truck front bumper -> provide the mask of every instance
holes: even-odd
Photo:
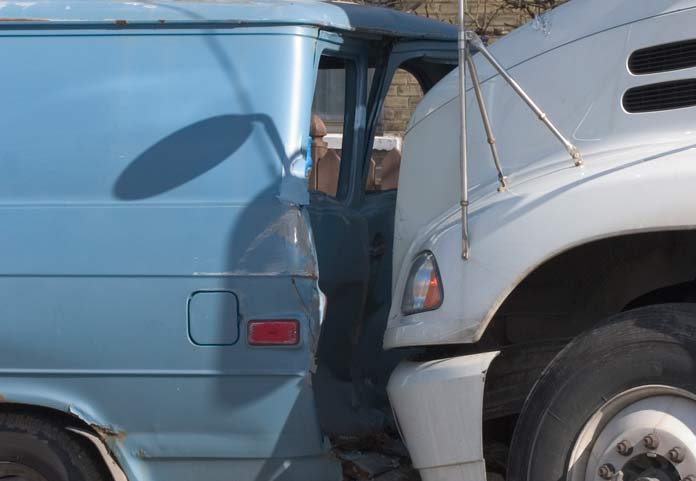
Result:
[[[393,373],[388,384],[388,393],[403,437],[411,456],[414,467],[418,469],[423,481],[485,481],[486,476],[482,442],[482,413],[485,376],[489,366],[499,352],[493,352],[422,363],[402,362]]]

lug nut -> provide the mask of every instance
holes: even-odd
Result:
[[[608,463],[601,466],[598,471],[599,476],[604,479],[609,480],[612,478],[615,473],[615,469],[614,469],[613,465],[612,465]]]
[[[632,453],[633,449],[630,442],[626,440],[623,440],[617,444],[616,449],[618,453],[624,456],[628,456]]]
[[[656,434],[652,433],[647,435],[643,438],[643,443],[646,448],[651,449],[657,449],[659,446],[659,440]]]
[[[674,447],[668,451],[668,456],[670,460],[674,463],[680,463],[684,461],[685,457],[684,453],[680,447]]]

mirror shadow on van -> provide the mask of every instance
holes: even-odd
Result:
[[[114,185],[113,193],[116,198],[129,201],[141,200],[156,196],[186,184],[216,167],[236,152],[251,136],[255,123],[263,124],[280,159],[287,164],[282,142],[272,122],[263,115],[246,115],[231,114],[211,117],[192,124],[177,131],[159,141],[135,158],[121,174]]]

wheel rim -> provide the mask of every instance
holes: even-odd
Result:
[[[594,414],[581,430],[570,456],[568,474],[569,481],[696,481],[696,396],[686,391],[668,386],[644,386],[626,391],[610,399]]]
[[[0,462],[0,481],[48,481],[45,477],[35,470],[27,466],[20,463],[10,462]]]

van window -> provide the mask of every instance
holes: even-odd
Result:
[[[343,134],[343,124],[345,115],[346,101],[345,95],[346,83],[346,69],[340,68],[320,68],[318,73],[312,109],[313,113],[319,116],[326,126],[327,132],[337,134]]]
[[[332,197],[336,197],[341,175],[341,159],[344,142],[349,141],[347,123],[351,117],[348,112],[355,112],[355,99],[351,99],[347,94],[349,88],[355,84],[356,69],[353,61],[341,58],[325,56],[321,60],[315,89],[310,126],[310,144],[307,174],[310,191],[319,192]]]

